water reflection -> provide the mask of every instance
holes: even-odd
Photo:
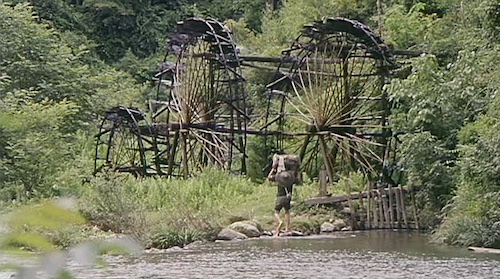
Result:
[[[71,269],[77,278],[427,278],[454,278],[500,278],[500,255],[484,254],[475,254],[463,248],[441,246],[429,244],[427,236],[416,233],[381,231],[371,231],[356,233],[345,233],[327,237],[289,238],[271,238],[233,242],[213,243],[196,246],[186,249],[179,249],[158,253],[145,253],[137,257],[107,257],[107,266],[92,270],[72,264]]]

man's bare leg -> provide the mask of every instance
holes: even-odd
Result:
[[[276,232],[274,236],[279,236],[280,231],[283,224],[283,222],[280,218],[279,213],[278,211],[275,211],[274,214],[277,225]]]
[[[290,213],[289,211],[285,211],[284,217],[285,221],[285,232],[291,232],[290,226],[291,220]]]

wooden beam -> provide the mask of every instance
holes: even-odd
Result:
[[[305,204],[309,206],[318,205],[331,205],[339,203],[346,202],[350,199],[352,200],[363,199],[368,197],[368,191],[363,192],[349,195],[334,196],[324,197],[316,197],[306,200]],[[383,189],[376,189],[370,190],[370,196],[373,197],[377,196],[378,191],[381,195],[379,196],[388,195],[389,192],[387,188]],[[407,189],[403,187],[400,188],[404,193]]]

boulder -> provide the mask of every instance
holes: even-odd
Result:
[[[344,220],[340,219],[337,219],[332,222],[325,222],[321,225],[320,230],[320,232],[331,232],[345,230],[344,228],[348,227],[347,226]]]
[[[320,227],[320,232],[322,233],[327,232],[331,232],[335,231],[335,228],[333,224],[329,222],[324,222]]]
[[[341,219],[336,219],[333,223],[333,224],[335,231],[339,231],[346,227],[347,227],[347,225],[345,221]]]
[[[254,220],[242,220],[244,221],[240,221],[242,222],[250,224],[256,227],[259,231],[261,234],[264,230],[262,226],[261,225],[261,224]]]
[[[229,228],[224,228],[218,233],[217,238],[219,240],[240,240],[249,238],[246,235]]]
[[[245,221],[241,221],[230,224],[228,228],[240,233],[241,233],[248,237],[259,237],[261,234],[261,230],[259,230],[259,225],[252,221],[247,220]]]

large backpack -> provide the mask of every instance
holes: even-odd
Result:
[[[297,178],[297,174],[299,170],[301,162],[300,161],[300,157],[297,155],[282,155],[274,154],[273,157],[273,162],[272,167],[276,170],[275,177],[275,181],[281,186],[288,187],[295,183]]]

